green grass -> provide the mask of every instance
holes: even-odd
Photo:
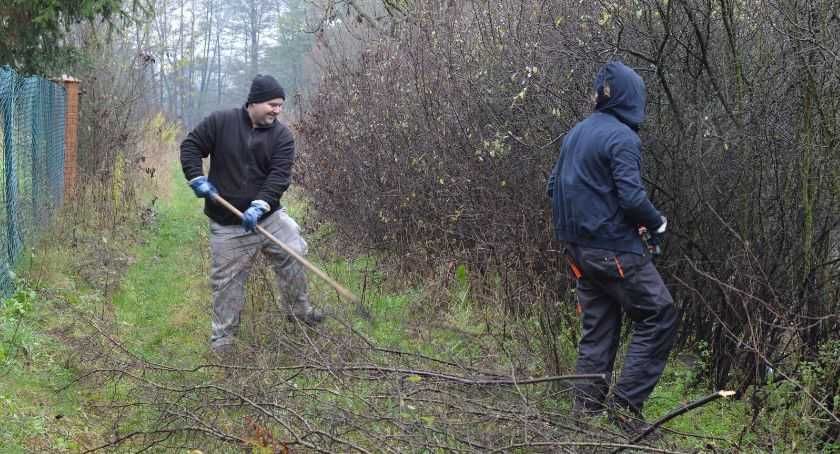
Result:
[[[0,315],[0,443],[4,453],[16,453],[73,449],[76,445],[72,437],[87,430],[86,416],[81,407],[81,391],[65,388],[72,383],[73,371],[63,360],[61,353],[62,347],[57,340],[43,331],[47,324],[40,313],[47,303],[23,282],[19,282],[16,294],[2,301]]]
[[[729,398],[719,398],[718,400],[679,416],[664,425],[678,432],[701,435],[709,439],[686,437],[683,442],[683,447],[700,449],[721,448],[731,448],[736,441],[742,428],[749,419],[748,409],[745,402]],[[691,402],[711,394],[713,391],[703,386],[690,386],[693,379],[693,371],[678,361],[670,361],[656,388],[646,404],[645,411],[646,417],[651,421],[659,419],[671,411]]]
[[[17,294],[3,302],[0,317],[0,443],[3,452],[76,452],[82,443],[88,445],[101,443],[104,433],[96,418],[85,410],[91,404],[116,400],[131,392],[131,386],[120,384],[101,389],[74,384],[78,356],[74,350],[83,347],[84,335],[91,333],[88,325],[66,309],[71,308],[96,319],[113,317],[118,335],[129,349],[152,361],[161,361],[171,364],[192,363],[205,351],[209,332],[209,307],[204,264],[207,223],[200,204],[185,185],[160,205],[155,224],[146,227],[130,216],[125,225],[102,229],[100,219],[70,228],[58,225],[45,235],[41,246],[25,257],[18,269],[26,279],[20,282]],[[117,289],[112,296],[96,284],[113,269],[106,266],[111,255],[107,248],[117,249],[133,261],[123,276],[117,276]],[[54,236],[71,234],[80,239],[80,245],[68,246],[68,241]],[[80,263],[92,263],[87,272]]]
[[[196,199],[186,187],[179,187],[169,201],[164,201],[158,212],[156,231],[134,253],[136,261],[125,274],[119,291],[113,298],[116,318],[122,337],[132,349],[145,355],[148,359],[176,365],[206,350],[210,321],[210,309],[205,262],[207,245],[207,221],[202,211],[202,201]]]

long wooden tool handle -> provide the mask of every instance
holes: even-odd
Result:
[[[338,293],[354,302],[358,303],[359,299],[351,292],[339,284],[325,273],[274,236],[258,224],[255,229],[262,234],[282,249],[309,270],[316,274],[335,289]],[[227,201],[218,194],[212,194],[212,199],[223,206],[236,215],[241,219],[243,216],[242,212]]]

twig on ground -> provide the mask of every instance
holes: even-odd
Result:
[[[633,438],[630,442],[632,444],[637,443],[656,430],[660,426],[666,422],[689,411],[707,404],[722,397],[730,397],[736,394],[734,391],[729,391],[721,390],[719,391],[689,403],[670,412],[650,425],[645,431]],[[618,453],[627,448],[624,447],[620,447],[612,452],[612,454]]]

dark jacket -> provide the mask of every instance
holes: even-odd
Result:
[[[579,123],[567,134],[562,143],[559,158],[548,181],[548,194],[552,201],[553,219],[556,238],[583,246],[642,254],[643,247],[638,234],[638,226],[645,226],[655,231],[662,223],[660,215],[649,200],[641,180],[641,143],[636,131],[645,118],[645,88],[643,80],[633,70],[618,62],[610,62],[600,70],[595,82],[596,92],[601,94],[595,112]],[[603,96],[605,83],[609,88],[609,98]]]
[[[253,200],[263,200],[271,206],[271,214],[280,207],[280,198],[291,182],[291,171],[295,156],[294,138],[286,126],[276,121],[271,126],[254,128],[245,107],[213,112],[190,132],[181,145],[180,157],[184,175],[188,181],[203,175],[202,158],[211,157],[208,179],[218,190],[221,196],[241,211],[245,211]],[[223,207],[207,198],[204,213],[213,220],[224,225],[240,224],[240,219]]]

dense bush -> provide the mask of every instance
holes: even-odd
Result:
[[[649,193],[672,225],[661,267],[683,312],[682,342],[705,341],[710,347],[709,373],[716,386],[735,386],[740,390],[765,379],[770,367],[786,368],[795,360],[815,358],[820,346],[837,335],[839,302],[837,237],[840,218],[840,99],[833,95],[840,87],[840,43],[830,36],[839,36],[838,1],[684,1],[558,2],[418,2],[413,9],[374,30],[360,26],[332,40],[328,32],[322,39],[323,79],[299,128],[304,158],[300,176],[321,214],[335,222],[348,239],[366,246],[419,258],[423,267],[454,260],[502,278],[506,304],[513,309],[540,307],[542,320],[551,320],[564,287],[564,270],[551,239],[545,183],[564,131],[589,112],[591,79],[597,67],[612,58],[622,58],[642,74],[648,85],[648,120],[641,133],[644,146],[643,158]],[[349,35],[360,36],[359,52],[342,52],[339,43]]]
[[[395,37],[374,37],[355,59],[340,58],[344,53],[329,56],[327,72],[307,118],[299,126],[303,143],[302,182],[312,194],[321,213],[337,222],[352,240],[402,254],[419,254],[423,258],[465,261],[480,270],[544,271],[555,268],[556,254],[545,250],[550,233],[544,186],[562,133],[589,109],[584,96],[597,61],[585,57],[588,50],[574,43],[573,30],[556,30],[550,12],[531,11],[520,18],[518,7],[489,14],[467,9],[418,10],[412,26],[399,27]],[[545,46],[549,43],[552,49],[570,48],[576,54],[559,61]]]

